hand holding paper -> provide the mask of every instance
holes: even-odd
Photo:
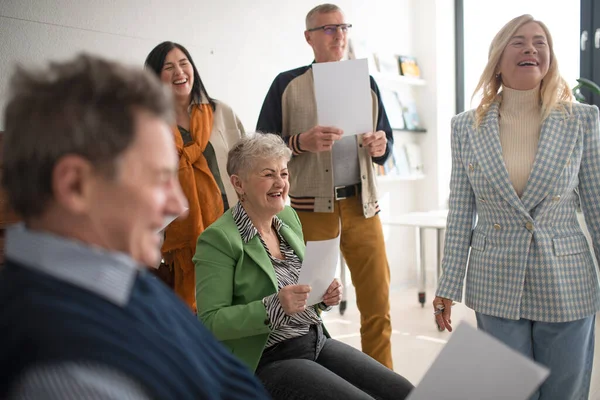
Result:
[[[298,280],[298,285],[309,285],[312,289],[306,302],[307,306],[311,306],[322,301],[324,295],[334,279],[339,256],[339,236],[333,239],[321,241],[311,241],[307,242],[305,255]]]
[[[387,139],[386,135],[384,131],[378,131],[376,132],[370,132],[366,133],[363,137],[363,146],[366,147],[372,157],[382,157],[385,153],[387,143]]]
[[[308,299],[311,288],[307,285],[289,285],[284,287],[279,291],[278,295],[280,303],[284,311],[288,315],[292,315],[305,310],[307,305],[306,300]]]
[[[316,126],[302,133],[299,139],[302,150],[315,153],[325,151],[330,151],[334,143],[342,138],[343,130],[334,127],[324,126]]]
[[[341,283],[336,277],[330,285],[323,297],[322,302],[329,307],[339,305],[342,299],[343,287]]]

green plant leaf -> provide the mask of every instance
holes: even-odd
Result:
[[[600,86],[594,82],[588,79],[584,78],[580,78],[576,80],[579,84],[578,87],[583,87],[589,90],[595,94],[600,96]]]

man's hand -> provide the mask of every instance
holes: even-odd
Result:
[[[375,132],[371,132],[364,134],[363,139],[363,146],[366,147],[369,153],[373,157],[380,157],[384,155],[386,150],[387,140],[386,135],[384,131],[379,131]]]
[[[305,310],[308,297],[311,290],[311,287],[307,285],[289,285],[282,288],[278,293],[279,300],[284,312],[288,315],[292,315]]]
[[[341,139],[343,132],[342,130],[334,127],[316,126],[309,130],[300,134],[299,140],[300,146],[302,150],[312,152],[314,153],[326,151],[330,151],[333,145],[336,141]]]

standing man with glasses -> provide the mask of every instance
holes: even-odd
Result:
[[[312,64],[278,74],[265,99],[258,121],[257,131],[280,134],[295,154],[289,164],[290,176],[290,200],[301,221],[305,240],[310,241],[331,239],[341,234],[341,251],[348,265],[356,291],[358,308],[361,314],[361,342],[363,351],[392,370],[391,331],[389,296],[390,275],[381,223],[378,216],[379,208],[377,201],[376,180],[373,163],[383,164],[390,153],[393,143],[392,132],[375,81],[370,78],[373,107],[373,131],[355,136],[344,137],[341,129],[318,125],[313,81]],[[313,50],[316,62],[335,62],[343,59],[347,49],[348,31],[353,25],[346,23],[342,9],[332,4],[322,4],[312,9],[306,16],[305,38]]]

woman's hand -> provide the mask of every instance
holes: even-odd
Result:
[[[451,311],[453,300],[436,296],[433,302],[434,313],[436,321],[440,331],[444,331],[446,329],[450,332],[452,332],[451,319]]]
[[[339,305],[342,298],[343,289],[343,285],[339,282],[337,278],[335,278],[327,290],[323,297],[322,302],[329,307]]]
[[[278,293],[279,300],[284,312],[288,315],[292,315],[305,310],[308,297],[311,290],[311,287],[307,285],[289,285],[282,288]]]

